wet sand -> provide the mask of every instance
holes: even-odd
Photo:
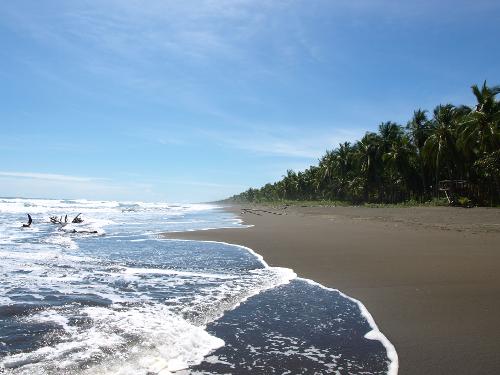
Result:
[[[299,276],[312,279],[327,286],[339,289],[349,295],[362,301],[373,316],[380,329],[395,346],[399,356],[400,374],[500,374],[500,209],[475,208],[469,209],[436,207],[428,208],[304,207],[269,207],[233,206],[225,208],[239,215],[246,223],[254,226],[246,229],[225,229],[167,234],[171,238],[221,241],[248,246],[263,256],[270,265],[293,268]],[[243,207],[268,211],[242,211]]]

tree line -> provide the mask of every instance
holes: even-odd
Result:
[[[425,202],[440,197],[449,192],[458,195],[461,203],[484,205],[498,205],[500,201],[500,102],[496,99],[500,86],[489,87],[485,81],[482,86],[472,85],[472,91],[477,102],[474,107],[456,106],[451,104],[439,105],[430,113],[421,109],[415,111],[410,121],[404,126],[390,121],[381,123],[377,132],[368,132],[356,143],[346,142],[331,150],[326,151],[317,164],[298,172],[289,169],[281,180],[256,189],[252,188],[228,199],[234,201],[255,202],[293,200],[321,200],[344,201],[356,204],[367,202],[376,203],[399,203],[407,201]]]

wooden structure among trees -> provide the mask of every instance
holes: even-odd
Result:
[[[449,204],[453,205],[457,204],[459,197],[466,197],[470,196],[470,183],[466,180],[443,180],[439,182],[439,191],[443,191],[447,199]]]

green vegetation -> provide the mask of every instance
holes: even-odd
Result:
[[[367,132],[362,139],[353,144],[346,142],[322,156],[318,164],[298,173],[289,169],[280,181],[268,184],[258,189],[250,189],[229,199],[238,202],[316,201],[379,204],[395,204],[405,202],[409,204],[441,202],[444,194],[439,187],[448,187],[448,195],[453,203],[469,206],[473,204],[486,205],[498,205],[500,201],[500,102],[496,99],[500,86],[488,87],[485,81],[482,87],[472,86],[472,91],[477,101],[474,108],[449,104],[436,106],[431,116],[424,110],[417,110],[405,127],[393,122],[387,122],[380,124],[378,133]]]

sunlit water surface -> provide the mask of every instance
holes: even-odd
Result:
[[[160,239],[160,232],[242,226],[238,218],[211,205],[177,205],[162,203],[120,202],[75,200],[11,199],[0,199],[0,371],[9,374],[201,374],[386,374],[389,366],[386,349],[380,341],[365,338],[365,334],[372,330],[356,303],[338,293],[297,278],[292,270],[267,266],[255,253],[242,247],[218,243]],[[60,225],[50,223],[49,216],[69,216],[69,221],[80,212],[84,223]],[[26,213],[30,213],[34,221],[30,228],[20,228],[26,220]]]

